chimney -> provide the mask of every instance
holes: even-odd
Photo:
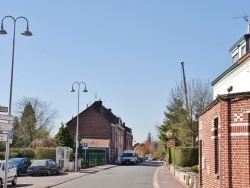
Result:
[[[250,34],[250,24],[248,24],[247,33],[248,34]]]

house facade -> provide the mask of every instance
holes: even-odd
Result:
[[[120,155],[122,155],[123,150],[127,149],[131,149],[133,141],[132,129],[126,126],[124,122],[122,122],[120,117],[115,116],[110,109],[105,108],[102,104],[102,101],[96,101],[79,114],[79,122],[78,129],[79,135],[81,139],[80,143],[88,142],[90,147],[92,146],[96,149],[107,149],[108,154],[110,163],[116,163]],[[66,125],[70,134],[72,138],[75,138],[76,134],[77,116],[71,119]]]
[[[250,36],[249,32],[239,39],[230,49],[232,57],[232,65],[212,82],[214,101],[204,109],[199,115],[199,169],[200,187],[205,188],[221,188],[244,187],[250,187],[250,84],[248,83],[250,80],[250,72],[249,68],[250,62]]]

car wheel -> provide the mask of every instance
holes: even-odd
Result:
[[[60,172],[60,170],[58,168],[56,172],[58,175]]]
[[[12,185],[16,185],[17,183],[17,177],[16,175],[12,181]]]
[[[50,176],[51,175],[51,171],[49,170],[48,169],[47,175]]]

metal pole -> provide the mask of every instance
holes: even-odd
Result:
[[[175,162],[176,164],[175,157],[175,145],[174,148],[174,177],[175,175]]]
[[[87,168],[87,164],[86,153],[86,147],[85,149],[85,168]]]
[[[78,100],[77,115],[77,119],[76,134],[76,149],[75,164],[75,173],[77,171],[78,159],[78,136],[79,132],[78,134],[79,120],[79,97],[80,85],[78,82]]]
[[[80,85],[83,84],[85,85],[85,90],[84,88],[83,92],[87,92],[86,85],[84,82],[74,82],[72,85],[72,87],[71,92],[75,92],[74,88],[73,87],[74,84],[77,84],[78,86],[78,98],[77,113],[77,118],[76,133],[76,146],[75,161],[75,172],[77,172],[78,160],[78,151],[79,143],[78,138],[79,132],[78,134],[79,130],[78,131],[79,127],[79,97],[80,89]]]
[[[9,103],[9,115],[11,115],[12,107],[12,95],[13,79],[14,63],[15,45],[15,39],[16,21],[20,18],[22,18],[26,20],[27,22],[27,30],[23,33],[22,34],[26,36],[31,36],[32,34],[32,33],[28,31],[28,21],[25,17],[21,16],[16,18],[16,20],[14,17],[10,16],[6,16],[2,19],[1,28],[1,34],[7,34],[7,33],[3,28],[3,22],[5,18],[9,18],[13,19],[14,23],[13,41],[12,53],[12,57],[11,74],[10,90]],[[6,145],[5,162],[5,175],[4,184],[4,188],[7,188],[7,182],[8,172],[8,168],[9,150],[9,134],[7,134],[8,138],[7,139]]]
[[[11,72],[11,77],[10,88],[9,105],[9,115],[11,115],[12,99],[12,94],[13,78],[14,61],[15,44],[15,37],[16,23],[16,19],[14,19],[14,18],[10,16],[14,21],[14,25],[13,38],[12,55],[12,59]],[[7,134],[6,150],[5,157],[5,175],[4,184],[4,188],[7,188],[8,170],[7,170],[8,168],[9,152],[9,134]]]

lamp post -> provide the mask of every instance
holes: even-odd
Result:
[[[27,18],[26,18],[22,16],[15,18],[11,16],[6,16],[2,18],[1,25],[0,34],[2,35],[7,34],[3,27],[3,21],[7,18],[9,18],[13,19],[14,23],[13,41],[12,53],[12,57],[11,74],[10,90],[9,103],[9,115],[11,115],[12,99],[12,95],[13,79],[14,61],[15,43],[15,39],[16,21],[19,19],[25,19],[27,23],[26,30],[21,33],[22,35],[27,36],[32,36],[32,34],[29,30],[29,26]],[[7,138],[6,146],[5,161],[6,166],[5,171],[5,177],[4,184],[4,188],[7,188],[7,177],[8,173],[6,169],[8,169],[8,165],[9,151],[9,138]]]
[[[76,133],[76,146],[75,161],[75,172],[77,172],[78,154],[78,149],[79,145],[78,136],[79,132],[78,134],[79,124],[79,98],[80,88],[81,84],[85,84],[83,85],[85,86],[83,92],[88,92],[86,88],[86,84],[83,82],[74,82],[72,85],[72,90],[71,88],[70,92],[75,92],[74,88],[74,84],[77,84],[78,86],[78,99],[77,114],[77,118]]]
[[[14,62],[15,43],[15,37],[16,21],[19,19],[25,19],[27,23],[26,30],[21,33],[22,35],[27,36],[32,36],[32,34],[29,30],[29,24],[27,18],[26,18],[22,16],[18,17],[15,19],[14,17],[10,16],[6,16],[2,19],[1,24],[0,34],[6,34],[8,33],[4,30],[3,26],[3,22],[6,18],[10,18],[13,19],[14,23],[13,41],[12,54],[12,58],[11,75],[10,91],[9,102],[9,115],[11,115],[12,99],[12,95],[13,79]]]

